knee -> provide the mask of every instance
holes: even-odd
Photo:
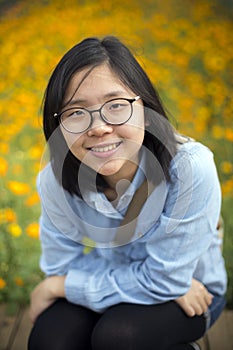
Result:
[[[46,322],[43,322],[44,318],[37,320],[32,329],[28,339],[28,350],[48,350],[46,349],[53,350],[78,350],[77,344],[79,344],[78,340],[82,339],[82,334],[80,337],[76,328],[72,327],[71,324],[68,328],[64,325],[63,329],[56,326],[56,319],[50,325]],[[80,349],[84,349],[84,347],[80,347]]]
[[[123,321],[119,324],[113,323],[112,325],[110,320],[107,322],[101,322],[97,324],[92,334],[92,349],[97,350],[107,350],[112,349],[110,350],[135,349],[142,349],[144,343],[140,344],[141,340],[139,335],[140,331],[134,327],[134,325],[127,323]]]
[[[36,322],[32,329],[28,339],[28,350],[40,350],[48,348],[50,339],[48,332],[45,332],[41,331],[40,327],[37,326],[37,324]]]
[[[54,350],[66,350],[67,348],[67,342],[63,344],[63,340],[57,333],[57,336],[54,336],[53,333],[50,333],[48,328],[47,330],[43,329],[39,325],[35,324],[31,331],[31,332],[28,339],[28,350],[43,350],[47,349]]]

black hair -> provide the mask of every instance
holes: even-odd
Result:
[[[127,87],[142,99],[145,111],[146,126],[143,144],[156,158],[162,170],[166,180],[170,180],[169,173],[169,168],[171,160],[176,152],[176,142],[173,128],[168,121],[168,118],[160,100],[159,96],[147,75],[130,51],[120,40],[112,36],[108,36],[102,39],[94,38],[88,38],[82,41],[69,50],[61,59],[51,76],[44,96],[43,125],[45,137],[49,145],[51,162],[54,174],[58,181],[69,193],[81,196],[81,193],[77,179],[79,170],[81,163],[72,153],[69,149],[59,127],[59,119],[54,117],[54,114],[60,111],[62,107],[67,87],[73,75],[84,68],[90,67],[90,70],[106,62],[112,70]],[[101,174],[96,174],[96,186],[100,190],[107,186]],[[87,184],[88,186],[88,179],[93,178],[93,170],[82,164],[85,170]],[[156,172],[155,168],[151,173],[152,179]]]

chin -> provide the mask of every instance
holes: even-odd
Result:
[[[122,163],[118,161],[117,163],[116,161],[112,162],[111,161],[106,163],[96,171],[103,176],[109,176],[114,175],[119,172],[123,165],[124,164],[120,164]]]

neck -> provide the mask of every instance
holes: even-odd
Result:
[[[119,184],[121,188],[125,187],[125,191],[129,185],[132,181],[136,172],[138,167],[137,163],[131,162],[130,167],[128,163],[119,171],[116,173],[112,175],[107,176],[103,176],[105,180],[109,186],[110,189],[115,190],[116,190]],[[127,183],[127,187],[126,185]]]
[[[125,166],[124,169],[122,167],[121,171],[110,176],[104,176],[105,181],[106,181],[109,186],[104,192],[105,195],[109,201],[111,201],[113,206],[116,206],[119,200],[119,199],[126,191],[133,179],[138,167],[137,163],[135,163],[131,162],[131,165]]]

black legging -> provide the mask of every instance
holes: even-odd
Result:
[[[121,304],[111,307],[102,314],[96,313],[83,307],[68,302],[64,299],[59,299],[39,316],[30,334],[28,345],[28,350],[166,350],[185,350],[192,349],[188,343],[202,337],[205,331],[205,320],[204,316],[187,317],[175,302],[170,302],[158,305],[149,305]]]

